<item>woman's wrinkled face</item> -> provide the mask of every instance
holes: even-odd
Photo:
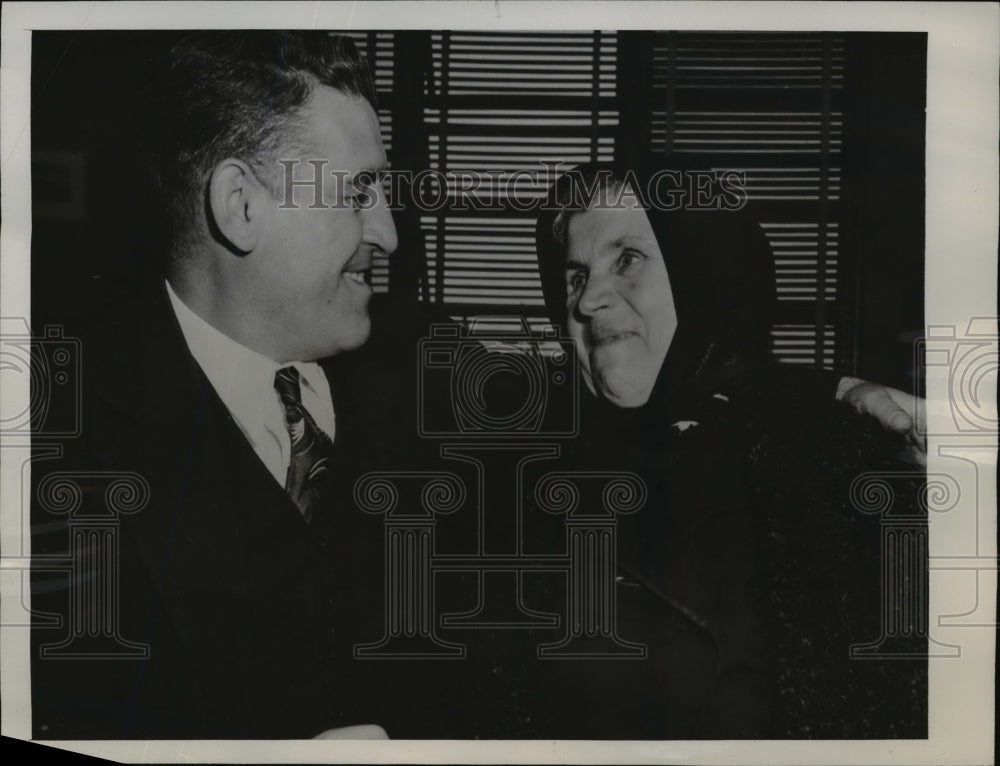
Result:
[[[677,328],[677,317],[671,286],[661,251],[646,213],[632,194],[628,193],[614,206],[595,206],[569,220],[566,270],[568,329],[577,346],[585,379],[592,391],[623,408],[642,406],[649,398]]]

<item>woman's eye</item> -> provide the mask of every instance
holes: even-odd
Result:
[[[619,271],[625,271],[631,268],[645,260],[645,255],[638,251],[629,249],[622,252],[617,261],[617,266]]]

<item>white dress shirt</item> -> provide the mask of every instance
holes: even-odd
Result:
[[[275,373],[283,367],[294,366],[299,372],[302,403],[317,425],[333,440],[335,436],[335,416],[328,380],[318,364],[299,362],[280,364],[240,344],[211,325],[195,313],[179,299],[168,282],[167,289],[171,303],[190,351],[258,456],[279,484],[284,487],[290,460],[290,437],[285,423],[284,410],[274,386]]]

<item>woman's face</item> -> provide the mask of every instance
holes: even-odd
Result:
[[[569,221],[566,271],[568,330],[577,345],[585,379],[591,390],[621,407],[639,407],[648,400],[677,328],[677,317],[670,283],[663,257],[647,215],[634,196],[624,196],[621,204],[593,208],[573,216]]]

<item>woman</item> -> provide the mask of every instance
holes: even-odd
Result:
[[[642,510],[618,521],[619,570],[618,611],[622,637],[646,642],[650,653],[647,662],[617,663],[618,688],[641,698],[645,713],[615,714],[620,723],[645,715],[646,728],[636,736],[710,738],[763,736],[769,728],[769,696],[762,619],[754,590],[754,554],[739,431],[731,413],[731,387],[766,357],[770,306],[773,301],[773,269],[762,233],[750,226],[703,226],[703,220],[671,213],[669,228],[618,175],[600,176],[607,168],[593,167],[563,176],[552,191],[537,230],[542,281],[550,316],[573,337],[584,381],[595,396],[584,399],[581,435],[571,459],[586,469],[634,471],[644,480],[649,498]],[[601,686],[601,666],[595,663],[578,671]],[[705,257],[695,262],[672,259],[673,254],[695,249]]]
[[[620,609],[624,620],[648,637],[656,634],[658,621],[679,613],[698,626],[716,654],[716,667],[699,678],[699,698],[689,711],[693,737],[920,736],[920,672],[897,666],[846,662],[848,646],[878,632],[877,529],[860,523],[836,496],[834,484],[886,459],[898,446],[833,404],[836,379],[821,373],[807,381],[771,361],[769,336],[775,299],[774,261],[761,227],[738,211],[665,209],[654,181],[677,178],[655,172],[636,177],[607,166],[588,166],[563,176],[552,189],[537,227],[539,263],[548,313],[574,340],[584,380],[593,396],[585,399],[577,460],[588,468],[635,470],[647,484],[649,498],[641,512],[618,525],[622,584],[632,580],[649,598]],[[797,453],[817,450],[817,431],[844,448],[830,460],[800,461]],[[908,701],[916,716],[901,723],[880,702],[882,691]],[[860,594],[850,630],[837,607],[847,592]],[[800,472],[802,480],[788,482],[788,470]]]

